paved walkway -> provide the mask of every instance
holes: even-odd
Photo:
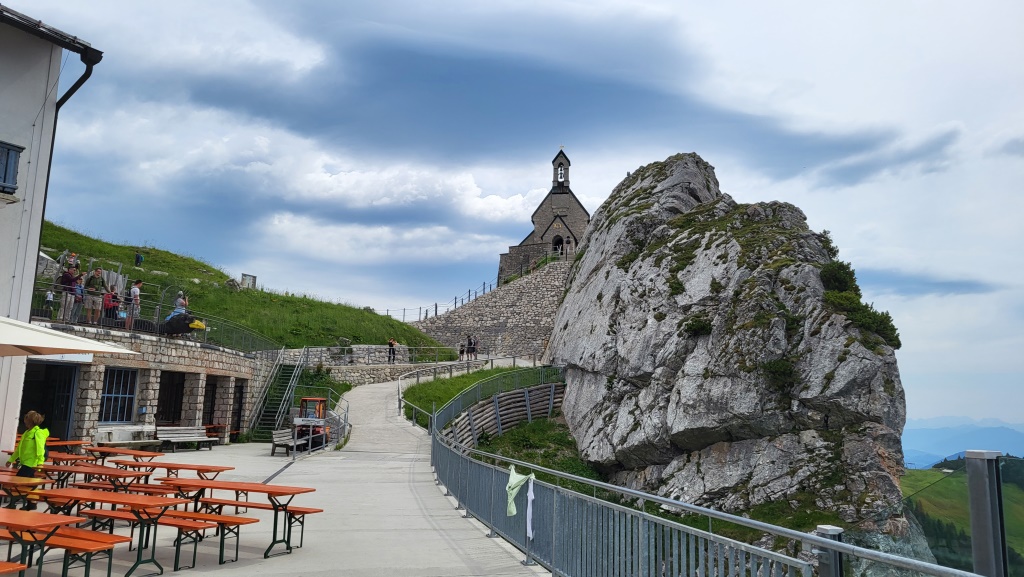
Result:
[[[354,427],[350,442],[342,451],[330,451],[295,461],[270,481],[279,484],[313,486],[318,492],[296,497],[295,505],[321,506],[326,512],[308,518],[304,546],[292,554],[264,560],[261,555],[270,539],[270,519],[266,513],[250,510],[248,514],[265,520],[242,529],[240,561],[222,566],[217,565],[215,540],[201,542],[197,567],[188,572],[213,572],[225,576],[278,575],[329,576],[476,576],[549,575],[541,567],[520,565],[524,556],[501,539],[486,538],[486,529],[476,521],[464,518],[434,482],[429,463],[429,436],[397,415],[396,382],[359,386],[345,396],[350,402],[350,419]],[[184,451],[159,458],[165,461],[214,463],[235,465],[236,469],[219,478],[262,482],[290,462],[281,453],[271,458],[269,445],[253,443],[214,448],[210,451]],[[169,573],[173,562],[172,531],[165,529],[159,532],[158,558]],[[116,554],[114,574],[123,574],[128,567],[130,554],[125,547]]]

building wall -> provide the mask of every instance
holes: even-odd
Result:
[[[81,327],[61,328],[67,332],[124,346],[141,354],[135,355],[93,355],[93,363],[80,365],[76,394],[73,435],[77,438],[94,438],[98,441],[129,440],[151,435],[154,429],[161,371],[185,372],[185,394],[183,400],[181,426],[197,426],[202,424],[203,401],[208,383],[217,383],[214,408],[215,423],[229,424],[234,407],[234,384],[245,382],[246,388],[243,424],[247,423],[259,384],[267,378],[274,359],[260,355],[251,355],[229,349],[183,340]],[[132,423],[107,424],[98,422],[105,374],[108,368],[138,369]]]
[[[0,141],[24,147],[19,159],[17,192],[13,195],[0,195],[0,273],[0,315],[25,321],[29,320],[31,295],[43,215],[43,209],[58,91],[53,88],[58,79],[62,49],[48,42],[4,24],[0,25]],[[0,447],[12,447],[20,418],[18,414],[25,371],[25,358],[0,357]]]

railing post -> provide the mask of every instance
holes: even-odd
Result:
[[[1006,577],[1008,572],[1005,529],[1003,516],[1000,472],[998,458],[1003,455],[1000,451],[968,450],[966,454],[966,465],[968,488],[973,564],[973,572],[989,577]]]
[[[843,577],[843,569],[842,554],[838,551],[830,549],[818,549],[814,551],[817,554],[819,562],[819,577]],[[842,543],[843,528],[829,525],[818,525],[815,532],[818,536],[838,542]]]

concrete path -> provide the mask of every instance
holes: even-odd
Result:
[[[325,513],[308,517],[304,546],[290,554],[263,560],[262,552],[270,540],[271,523],[267,512],[251,510],[244,515],[260,517],[262,522],[243,528],[239,562],[218,566],[216,540],[212,538],[202,542],[196,568],[188,571],[229,576],[278,575],[335,576],[478,576],[549,575],[544,569],[519,563],[525,556],[500,539],[486,538],[486,528],[476,521],[464,518],[434,482],[429,463],[429,436],[397,415],[396,382],[360,386],[348,393],[353,434],[344,450],[326,452],[292,462],[280,452],[271,458],[269,445],[256,443],[217,447],[210,451],[184,451],[159,458],[164,461],[229,464],[237,468],[219,478],[261,482],[278,472],[271,483],[316,487],[317,493],[296,496],[295,505],[324,507]],[[173,562],[173,531],[165,528],[159,532],[157,557],[169,573]],[[134,555],[125,548],[116,551],[114,573],[123,575]]]

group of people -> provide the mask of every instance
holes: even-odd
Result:
[[[459,361],[467,360],[476,360],[478,356],[478,351],[479,345],[477,337],[471,335],[467,335],[467,342],[464,344],[460,344],[459,351]]]
[[[117,319],[122,306],[122,300],[115,285],[107,283],[102,267],[97,267],[89,274],[79,272],[77,257],[73,254],[68,260],[66,269],[58,279],[55,287],[60,295],[60,303],[57,320],[61,322],[76,324],[80,323],[96,325],[101,324],[113,324],[103,322],[103,318],[112,321]],[[133,319],[138,316],[142,281],[135,280],[125,303],[126,321],[126,328],[131,329]],[[48,289],[45,295],[45,311],[52,316],[55,298],[53,289]],[[85,319],[80,318],[84,308]]]

